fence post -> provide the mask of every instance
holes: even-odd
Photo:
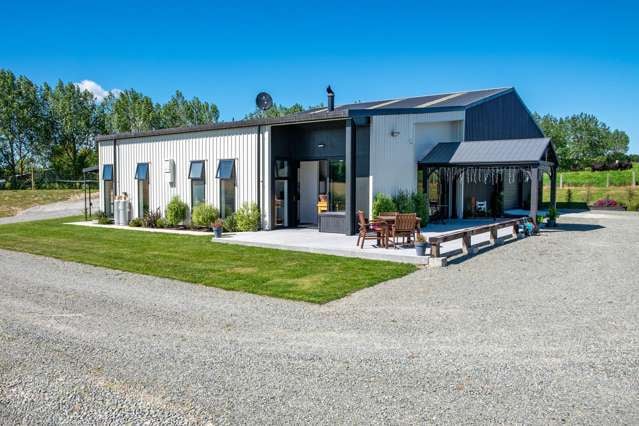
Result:
[[[609,187],[610,181],[610,175],[611,174],[607,173],[606,178],[606,187]]]
[[[563,189],[563,174],[560,174],[560,186],[559,184],[560,189]]]
[[[633,188],[636,187],[636,173],[633,169],[632,174],[632,183],[631,185]]]
[[[35,180],[35,172],[33,162],[31,165],[31,189],[34,190],[36,189]]]

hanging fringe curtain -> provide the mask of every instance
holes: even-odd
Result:
[[[494,185],[500,180],[504,181],[507,179],[510,184],[517,182],[529,182],[529,177],[530,167],[514,166],[470,166],[466,167],[454,166],[449,167],[442,167],[434,169],[441,179],[449,181],[463,174],[463,177],[467,183],[481,183],[486,184],[490,183]]]

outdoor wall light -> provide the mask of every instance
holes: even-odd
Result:
[[[318,144],[317,147],[320,148],[325,148],[325,144],[321,143],[322,144]]]
[[[392,137],[396,137],[400,135],[400,132],[397,130],[393,130],[392,132],[391,130],[391,135]]]

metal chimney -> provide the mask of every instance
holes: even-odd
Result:
[[[330,85],[326,89],[328,101],[328,111],[334,111],[334,93]]]

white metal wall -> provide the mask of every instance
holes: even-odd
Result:
[[[372,198],[376,193],[381,192],[391,195],[400,190],[416,191],[417,177],[417,161],[421,160],[436,143],[461,141],[464,137],[464,111],[417,114],[385,115],[375,115],[371,119],[370,160],[370,171],[372,183],[370,194],[371,199],[369,204],[372,210]],[[391,132],[399,132],[398,136],[392,136]]]
[[[164,213],[166,206],[172,197],[177,195],[190,206],[191,202],[191,183],[188,177],[190,161],[205,160],[206,202],[218,208],[220,204],[220,182],[215,176],[219,159],[234,159],[236,176],[236,209],[246,202],[257,202],[258,175],[257,139],[257,127],[249,127],[170,135],[152,136],[117,140],[117,162],[116,166],[117,190],[118,194],[125,192],[129,195],[133,211],[133,217],[137,216],[137,183],[134,177],[137,163],[149,163],[149,186],[150,208],[154,211],[157,207]],[[104,141],[99,144],[99,162],[101,170],[103,164],[113,164],[113,146],[111,141]],[[170,185],[165,180],[163,169],[164,160],[171,159],[175,161],[175,185]],[[262,190],[261,200],[263,216],[268,219],[268,203],[263,202],[267,197],[263,183],[264,179],[259,179]],[[269,146],[270,127],[262,126],[262,150]],[[103,204],[103,186],[101,180],[100,187],[101,207]],[[265,162],[260,167],[263,177]],[[264,226],[269,225],[266,220]]]

